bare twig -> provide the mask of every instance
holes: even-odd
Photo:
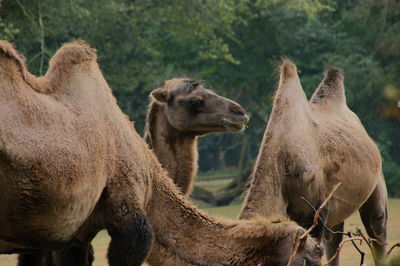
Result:
[[[372,246],[372,241],[382,246],[387,245],[387,243],[383,243],[378,240],[374,238],[366,237],[359,228],[356,228],[356,233],[349,232],[335,231],[331,230],[324,222],[322,218],[318,216],[319,221],[323,226],[328,231],[333,234],[342,234],[348,236],[349,238],[344,240],[341,242],[342,246],[339,246],[334,255],[325,265],[331,263],[339,254],[344,243],[345,242],[350,241],[361,257],[360,260],[360,265],[364,265],[365,256],[365,252],[361,250],[355,242],[355,240],[360,240],[360,245],[364,240],[371,251],[375,263],[377,263],[377,259]],[[389,250],[385,256],[385,260],[387,260],[391,253],[396,247],[400,247],[400,242],[393,245]],[[316,213],[317,211],[315,207],[306,199],[303,197],[300,198],[305,201],[314,211]]]
[[[363,265],[364,263],[365,256],[365,252],[362,251],[357,245],[354,241],[355,240],[351,240],[352,243],[355,248],[359,253],[361,257],[360,261],[360,265]],[[346,235],[350,238],[352,237],[352,232],[348,232]],[[362,242],[360,239],[360,246]]]
[[[338,184],[334,186],[332,190],[328,196],[318,209],[315,214],[314,216],[313,225],[299,238],[301,239],[305,238],[318,224],[318,221],[320,213],[322,210],[327,204],[341,184],[342,183],[338,183]]]
[[[370,250],[373,257],[373,259],[376,265],[378,265],[378,258],[376,258],[376,255],[373,248],[371,244],[371,241],[365,237],[365,236],[359,228],[357,228],[356,231],[356,235],[358,235],[362,237],[363,239],[367,244]]]
[[[319,217],[319,220],[325,229],[329,231],[330,233],[334,234],[338,234],[347,235],[350,239],[352,236],[352,232],[346,232],[348,233],[341,231],[334,231],[327,226],[326,225],[321,217]],[[352,239],[351,242],[356,250],[358,251],[361,257],[360,261],[360,265],[363,265],[365,257],[365,252],[362,251]],[[300,198],[305,201],[314,211],[315,212],[317,211],[313,205],[306,199],[303,197]]]
[[[363,238],[361,237],[353,237],[349,238],[342,240],[337,249],[335,253],[328,262],[323,265],[325,266],[331,263],[339,254],[344,244],[345,243],[349,241],[353,242],[353,241],[357,240],[361,240],[362,242]]]
[[[334,231],[327,226],[324,222],[322,218],[323,217],[319,217],[319,220],[325,229],[329,231],[330,233],[335,234],[341,234],[345,235],[349,233],[347,233],[342,231]],[[303,197],[300,198],[305,201],[314,211],[314,214],[317,210],[308,200]]]
[[[400,247],[400,242],[395,244],[389,249],[389,250],[386,255],[385,257],[385,261],[386,260],[394,249],[394,248],[399,247]]]
[[[381,246],[385,246],[389,244],[385,243],[383,243],[378,240],[374,238],[369,238],[370,243],[371,242],[374,242]]]
[[[287,266],[293,265],[296,254],[300,245],[306,238],[309,233],[317,226],[319,221],[323,226],[323,227],[333,234],[342,234],[349,237],[341,241],[334,255],[330,259],[324,266],[329,264],[336,259],[343,247],[345,243],[350,241],[354,247],[358,252],[361,256],[360,265],[364,265],[365,256],[365,252],[361,250],[358,246],[355,241],[365,242],[370,250],[376,265],[380,264],[377,258],[372,245],[374,243],[383,246],[387,245],[387,243],[381,243],[378,239],[367,237],[365,235],[358,227],[355,233],[349,232],[333,231],[327,226],[325,224],[323,220],[320,216],[320,213],[326,205],[340,185],[339,182],[333,189],[321,206],[316,210],[314,206],[308,201],[303,197],[301,197],[315,212],[313,223],[313,225],[299,237],[295,243],[293,250],[288,262]],[[385,256],[385,260],[387,260],[391,253],[396,247],[400,247],[400,242],[393,245],[389,250]]]
[[[300,245],[306,238],[310,233],[318,224],[319,217],[322,210],[327,204],[341,184],[342,183],[338,183],[338,184],[334,186],[332,190],[328,196],[318,209],[316,211],[314,215],[313,225],[307,230],[298,238],[296,242],[293,250],[288,262],[287,266],[289,266],[293,265],[295,256],[296,256],[298,249]]]

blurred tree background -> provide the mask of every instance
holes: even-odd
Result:
[[[256,157],[271,107],[275,83],[273,72],[282,55],[293,60],[301,71],[302,85],[310,96],[322,78],[322,71],[331,65],[344,69],[347,101],[349,106],[360,118],[369,133],[379,145],[384,161],[384,171],[390,196],[400,196],[400,110],[397,105],[400,98],[400,2],[396,0],[345,0],[341,1],[317,0],[99,0],[0,0],[0,38],[10,40],[26,58],[30,71],[40,76],[46,72],[48,61],[57,49],[64,43],[76,39],[84,40],[97,49],[99,64],[123,111],[128,114],[139,132],[143,131],[149,92],[161,85],[164,80],[176,76],[187,76],[204,80],[207,87],[240,103],[250,114],[251,120],[247,129],[241,134],[213,134],[200,140],[200,172],[230,169],[245,173],[245,166]]]

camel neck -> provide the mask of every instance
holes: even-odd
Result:
[[[199,210],[181,195],[163,170],[154,173],[156,176],[152,179],[151,198],[146,208],[146,212],[154,233],[154,240],[151,253],[147,261],[152,265],[257,265],[270,259],[277,250],[274,250],[278,242],[277,237],[283,240],[282,236],[291,232],[282,224],[269,224],[260,237],[263,241],[259,241],[257,237],[253,238],[257,234],[256,230],[257,226],[253,228],[249,225],[254,221],[219,222]],[[237,237],[237,228],[244,228],[246,232]]]
[[[184,201],[183,197],[177,193],[172,193],[176,188],[170,189],[174,186],[166,175],[162,178],[158,178],[155,185],[153,183],[153,196],[149,208],[146,212],[152,226],[154,234],[154,239],[152,251],[147,261],[152,265],[213,265],[212,262],[222,262],[233,255],[232,251],[229,247],[233,243],[224,243],[224,239],[223,235],[227,234],[227,228],[221,224],[217,223],[198,211],[195,207]],[[221,265],[226,265],[229,263],[221,263]]]
[[[148,144],[153,150],[162,166],[166,169],[169,175],[173,180],[175,184],[179,187],[184,195],[190,194],[194,178],[197,171],[197,162],[198,158],[197,143],[197,134],[178,131],[169,122],[166,115],[164,106],[154,102],[150,104],[148,117],[146,123],[145,139]]]

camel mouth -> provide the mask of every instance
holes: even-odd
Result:
[[[240,115],[229,118],[224,117],[223,120],[222,118],[225,129],[229,132],[239,132],[245,129],[246,126],[249,120],[249,117],[246,115]]]

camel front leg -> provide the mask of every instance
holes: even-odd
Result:
[[[359,210],[361,218],[366,230],[369,237],[378,240],[380,243],[385,244],[387,239],[387,221],[388,217],[387,206],[388,203],[386,187],[383,177],[381,177],[376,186],[373,192],[368,199]],[[380,264],[382,264],[386,254],[386,246],[373,241],[372,244],[374,251],[374,256]]]
[[[50,256],[51,253],[50,252],[42,251],[38,251],[36,252],[32,252],[20,254],[18,257],[18,266],[52,266],[52,264],[48,264],[47,261],[47,252]]]
[[[67,266],[71,265],[78,266],[91,266],[94,260],[94,253],[93,246],[88,242],[82,242],[73,245],[64,249],[52,252],[52,254],[49,253],[48,256],[52,256],[51,261],[54,263],[52,264],[48,263],[47,266],[51,266],[54,264],[56,266]]]
[[[105,207],[104,221],[107,231],[111,238],[111,240],[108,251],[108,260],[110,266],[137,266],[141,265],[149,254],[153,238],[153,231],[143,209],[136,207],[138,205],[132,197],[131,195],[125,195],[120,189],[113,192],[109,187]]]
[[[323,232],[323,242],[326,253],[326,257],[328,261],[332,258],[336,251],[339,246],[339,245],[343,238],[343,234],[340,233],[334,234],[330,232],[326,229],[324,229]],[[333,231],[343,232],[344,226],[344,222],[330,228]],[[339,264],[339,255],[328,265],[331,266],[338,266]]]

